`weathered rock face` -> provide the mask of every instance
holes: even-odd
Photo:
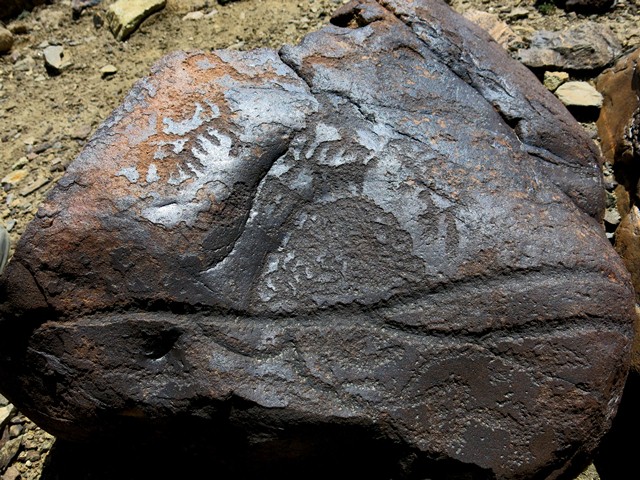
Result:
[[[474,472],[475,478],[558,478],[585,459],[609,425],[626,375],[633,314],[633,294],[628,276],[600,227],[603,204],[598,156],[592,144],[557,99],[480,30],[437,1],[354,2],[337,12],[331,25],[280,51],[178,53],[164,59],[102,126],[40,210],[20,242],[3,278],[0,329],[0,386],[9,399],[43,427],[66,439],[105,438],[125,432],[167,432],[196,425],[204,438],[224,444],[227,461],[261,466],[315,457],[326,463],[336,448],[349,454],[365,445],[386,476],[427,476],[441,468]]]
[[[638,155],[638,142],[640,126],[640,114],[635,113],[640,110],[640,74],[637,69],[640,53],[639,49],[620,59],[613,68],[607,70],[598,77],[597,88],[603,95],[604,101],[600,116],[597,123],[603,153],[606,159],[613,163],[624,163],[630,167],[634,160],[634,155]]]
[[[532,38],[530,47],[518,50],[518,57],[521,62],[534,69],[546,69],[551,68],[567,70],[599,71],[612,64],[615,59],[622,51],[621,44],[613,32],[607,26],[592,22],[587,22],[574,28],[560,31],[538,31]]]

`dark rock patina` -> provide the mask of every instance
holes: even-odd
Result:
[[[177,53],[162,60],[97,132],[29,225],[3,278],[0,329],[0,386],[7,397],[44,428],[69,440],[160,435],[184,428],[219,446],[228,465],[246,465],[263,473],[274,465],[304,465],[309,458],[326,467],[333,458],[367,459],[385,477],[446,478],[446,472],[466,472],[476,478],[559,478],[585,461],[610,423],[626,376],[633,315],[633,295],[629,277],[601,229],[603,201],[597,150],[556,98],[483,32],[436,0],[397,1],[351,3],[337,12],[331,25],[280,51]]]

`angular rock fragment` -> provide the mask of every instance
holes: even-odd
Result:
[[[109,27],[115,38],[119,40],[126,40],[140,25],[143,21],[151,15],[163,9],[166,4],[166,0],[119,0],[110,5],[107,13],[108,19]]]
[[[299,468],[336,474],[340,460],[362,461],[384,478],[426,478],[443,471],[480,478],[558,478],[583,465],[610,423],[627,371],[634,310],[630,278],[602,232],[602,182],[596,149],[559,101],[483,31],[435,0],[353,2],[336,12],[331,25],[276,53],[268,50],[177,53],[163,59],[101,127],[47,199],[21,239],[0,283],[0,388],[16,406],[50,432],[68,440],[184,435],[215,444],[214,454],[238,479]]]
[[[615,35],[607,26],[593,22],[586,22],[576,27],[558,32],[546,31],[539,31],[533,36],[530,48],[518,50],[518,59],[530,68],[537,69],[549,68],[580,71],[600,70],[610,65],[622,50],[621,44]]]
[[[14,39],[12,33],[4,27],[0,25],[0,54],[4,54],[9,52],[12,48]]]
[[[548,71],[544,73],[543,83],[546,88],[552,92],[555,92],[559,86],[565,83],[569,80],[569,74],[565,72],[550,72]]]
[[[65,69],[71,65],[71,61],[66,55],[62,46],[56,45],[46,47],[43,51],[44,63],[48,74],[52,76],[59,75]]]

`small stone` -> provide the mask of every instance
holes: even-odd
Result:
[[[0,54],[6,53],[10,51],[13,45],[13,34],[8,30],[0,25]]]
[[[196,20],[200,20],[205,17],[205,16],[204,12],[200,11],[193,11],[195,12],[190,12],[185,15],[182,19],[183,21]]]
[[[20,191],[21,196],[27,196],[33,193],[38,190],[42,187],[50,182],[50,178],[40,178],[35,181]]]
[[[92,129],[91,125],[85,124],[77,127],[70,133],[70,137],[75,140],[86,140],[91,133]]]
[[[116,74],[118,71],[117,67],[113,65],[109,64],[100,68],[101,77],[104,79],[112,76]]]
[[[558,87],[565,83],[569,80],[569,74],[565,72],[546,71],[544,74],[544,78],[543,82],[545,87],[552,92],[556,91]]]
[[[614,208],[610,208],[605,211],[604,221],[608,224],[614,226],[618,225],[621,221],[621,217],[619,213],[615,207]]]
[[[98,29],[102,28],[102,27],[104,24],[104,20],[100,14],[96,13],[93,16],[92,20],[95,28]]]
[[[118,0],[110,6],[107,12],[109,27],[115,38],[122,41],[129,37],[139,26],[144,20],[152,14],[163,9],[166,4],[166,0]]]
[[[2,476],[2,480],[19,480],[22,478],[20,472],[16,466],[14,465],[10,465],[7,469]]]
[[[25,169],[20,169],[9,173],[4,177],[0,181],[1,184],[5,184],[14,185],[18,183],[28,176],[29,171]]]
[[[38,154],[44,153],[44,152],[49,149],[54,145],[50,142],[43,142],[33,146],[33,153]]]
[[[13,439],[6,442],[6,443],[0,450],[0,471],[3,471],[12,461],[18,453],[20,449],[21,443],[21,439],[20,437]]]
[[[20,169],[26,165],[28,164],[28,159],[24,156],[22,157],[21,157],[12,165],[11,169],[14,170]]]
[[[513,9],[511,9],[507,14],[506,12],[506,17],[510,20],[515,20],[527,18],[529,15],[529,11],[527,8],[523,7],[517,7]]]
[[[603,97],[593,86],[586,82],[578,81],[572,81],[562,84],[555,92],[556,96],[560,99],[563,104],[568,107],[591,107],[598,108],[602,107]]]
[[[45,48],[43,52],[47,73],[52,76],[58,75],[72,63],[66,58],[63,47],[58,45],[54,45]]]
[[[35,462],[39,461],[41,457],[40,453],[36,450],[29,450],[28,452],[27,450],[26,458],[25,456],[27,462]]]
[[[10,438],[15,438],[21,435],[25,428],[21,425],[11,425],[9,429],[9,432]]]
[[[3,407],[0,407],[0,432],[8,424],[11,419],[16,413],[16,409],[11,403]],[[1,237],[0,240],[0,256],[2,255],[1,251],[5,249],[1,247],[5,244],[8,245],[8,243],[4,242]],[[0,232],[0,237],[3,236]]]

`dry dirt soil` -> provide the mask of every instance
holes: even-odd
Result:
[[[113,0],[103,0],[98,6],[85,10],[78,20],[72,18],[70,0],[57,0],[19,16],[5,24],[16,34],[12,51],[0,57],[0,222],[9,231],[13,246],[33,216],[42,200],[99,125],[122,100],[134,82],[147,74],[159,58],[174,50],[213,49],[226,48],[247,50],[259,47],[277,48],[283,44],[297,42],[303,35],[328,23],[331,14],[344,0],[241,0],[221,5],[213,0],[169,0],[164,10],[152,16],[125,42],[116,41],[104,22],[106,9]],[[557,30],[591,20],[609,25],[627,51],[640,45],[639,0],[619,0],[614,8],[605,14],[590,16],[576,15],[551,6],[542,9],[532,0],[451,0],[452,7],[461,12],[472,9],[498,14],[527,43],[537,29]],[[43,479],[42,468],[55,439],[21,416],[13,420],[24,432],[22,448],[14,463],[13,473],[20,473],[22,479]],[[51,76],[44,67],[43,49],[50,45],[62,45],[68,66],[60,74]],[[117,72],[106,77],[100,70],[106,66],[114,66]],[[592,469],[580,477],[585,480],[598,478]],[[201,11],[201,18],[189,19],[186,13]]]

